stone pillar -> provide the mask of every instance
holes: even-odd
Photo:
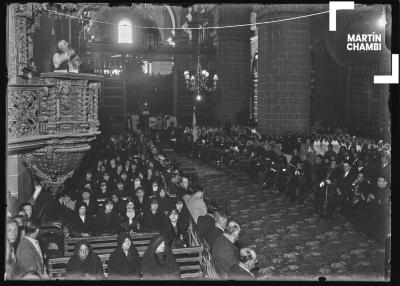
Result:
[[[7,156],[7,192],[14,196],[18,198],[20,202],[24,202],[28,200],[32,194],[32,178],[30,173],[28,169],[24,165],[21,159],[21,155],[15,154]]]
[[[174,61],[173,76],[173,109],[172,113],[175,117],[177,114],[177,106],[178,88],[178,67],[175,60]],[[176,59],[174,57],[174,60]]]
[[[216,33],[215,39],[217,54],[217,58],[216,71],[219,78],[217,90],[214,94],[216,107],[215,111],[216,118],[222,125],[228,118],[233,125],[235,123],[239,112],[248,114],[251,92],[251,60],[250,35],[251,37],[250,25],[238,28],[218,29]],[[221,26],[225,25],[246,24],[250,23],[250,18],[251,6],[246,4],[236,5],[220,5],[215,8],[214,12],[214,25]]]
[[[16,27],[15,4],[10,4],[7,8],[7,59],[8,75],[9,83],[16,83],[17,69],[17,56],[16,33]]]
[[[193,61],[193,57],[188,55],[182,54],[174,54],[174,73],[176,69],[176,99],[174,99],[174,106],[176,101],[176,107],[173,108],[176,112],[175,116],[177,116],[178,123],[181,124],[191,126],[192,124],[194,97],[185,87],[184,75],[183,74],[185,70],[193,71],[196,65],[190,65]]]
[[[259,89],[258,110],[258,125],[261,131],[270,134],[284,134],[288,132],[308,132],[310,127],[310,103],[311,87],[310,83],[311,63],[311,56],[310,49],[311,35],[310,18],[302,18],[294,20],[261,25],[258,26],[258,39],[259,43],[258,62]],[[299,16],[313,12],[309,5],[292,4],[266,5],[257,11],[257,22],[276,20]]]

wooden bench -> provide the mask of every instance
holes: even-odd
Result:
[[[64,239],[64,257],[71,257],[74,253],[75,247],[77,243],[83,239],[89,242],[92,247],[93,251],[98,254],[107,254],[112,253],[117,246],[117,239],[118,235],[107,235],[109,236],[104,236],[81,238],[70,238]],[[152,237],[153,237],[159,233],[134,233],[131,237],[133,243],[136,247],[139,253],[143,253],[147,247]]]
[[[203,259],[203,246],[197,246],[193,247],[172,249],[174,255],[177,261],[178,265],[180,269],[180,279],[194,279],[199,278],[204,276],[202,270],[201,263]],[[64,280],[66,275],[66,265],[71,257],[63,257],[61,258],[57,258],[49,259],[48,265],[49,275],[51,280]],[[108,265],[110,253],[105,254],[99,254],[100,259],[102,260],[105,277],[107,277]],[[145,252],[139,252],[141,258]]]

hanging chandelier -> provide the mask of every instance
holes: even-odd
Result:
[[[201,39],[200,36],[200,32],[198,33],[197,52],[197,65],[196,70],[193,74],[188,71],[184,71],[185,86],[187,90],[188,90],[192,93],[196,94],[196,100],[200,101],[205,93],[210,92],[214,92],[217,87],[218,77],[217,73],[211,76],[210,72],[202,68],[200,60],[200,43]],[[200,27],[200,28],[204,28],[204,19]],[[204,34],[204,29],[201,29],[202,33]],[[204,10],[201,14],[205,14]]]
[[[197,67],[195,73],[191,74],[189,71],[185,71],[184,73],[186,89],[193,93],[196,93],[197,97],[196,97],[199,101],[201,96],[206,92],[213,92],[217,89],[218,75],[214,74],[210,79],[210,73],[205,69],[203,69],[200,63],[200,56],[198,55]]]

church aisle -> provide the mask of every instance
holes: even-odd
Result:
[[[201,185],[205,188],[205,197],[227,201],[227,214],[241,226],[240,242],[244,246],[252,245],[256,252],[260,268],[260,275],[268,279],[276,280],[297,279],[307,279],[316,280],[320,277],[325,277],[329,280],[383,280],[384,262],[384,248],[367,239],[366,235],[360,232],[356,232],[350,223],[343,225],[343,219],[337,218],[331,221],[322,220],[314,214],[311,199],[307,199],[304,206],[298,206],[291,202],[282,194],[276,194],[269,190],[261,190],[259,186],[248,181],[246,176],[237,174],[227,175],[217,171],[208,165],[174,154],[180,165],[187,166],[191,165],[197,170]]]

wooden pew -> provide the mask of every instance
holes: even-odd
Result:
[[[204,276],[202,270],[201,265],[203,258],[203,246],[196,246],[194,247],[172,249],[174,255],[177,261],[178,265],[180,269],[180,279],[194,279],[199,278]],[[64,257],[60,258],[49,259],[48,265],[49,275],[51,280],[64,280],[66,275],[66,265],[70,258],[71,257]],[[107,278],[108,265],[110,253],[105,254],[98,254],[103,263],[103,267],[105,275]],[[141,258],[145,252],[139,252]]]
[[[75,248],[76,244],[83,239],[86,239],[90,244],[95,253],[100,254],[107,254],[112,253],[117,246],[117,239],[118,235],[107,235],[109,236],[104,236],[81,238],[70,238],[64,239],[64,256],[69,257],[73,255]],[[133,243],[136,247],[139,253],[144,252],[152,237],[159,233],[134,233],[131,237]]]

